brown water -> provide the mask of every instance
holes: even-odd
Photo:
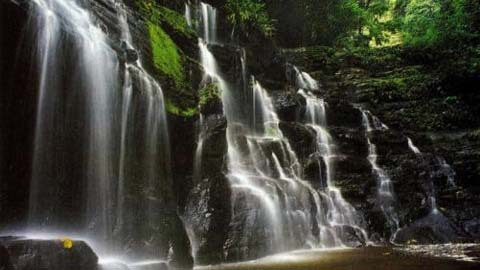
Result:
[[[196,270],[301,270],[388,270],[474,270],[480,270],[480,263],[478,262],[455,260],[451,258],[445,258],[426,256],[386,247],[370,247],[361,249],[344,249],[324,250],[298,251],[276,255],[253,261],[220,265],[196,267]]]

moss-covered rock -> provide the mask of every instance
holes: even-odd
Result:
[[[161,72],[165,74],[174,80],[177,86],[181,87],[185,82],[185,77],[183,71],[183,60],[176,45],[169,36],[165,33],[161,27],[151,22],[148,22],[148,26],[152,49],[153,57],[153,62],[156,68]]]
[[[189,27],[183,15],[175,10],[163,5],[167,3],[161,1],[147,0],[143,1],[135,0],[131,3],[141,16],[144,22],[145,31],[148,33],[149,53],[144,54],[146,65],[153,74],[161,83],[165,95],[167,112],[174,115],[185,117],[191,117],[197,115],[198,95],[196,90],[200,81],[201,65],[195,60],[198,56],[197,38],[193,29]]]
[[[186,117],[192,117],[198,114],[198,109],[195,107],[189,107],[183,108],[185,107],[179,107],[176,103],[169,99],[167,99],[165,103],[166,108],[167,112],[172,114],[174,115]]]

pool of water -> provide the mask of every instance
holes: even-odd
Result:
[[[319,250],[297,251],[275,255],[252,261],[245,262],[207,266],[196,267],[196,270],[295,270],[391,270],[471,270],[480,270],[480,262],[474,257],[467,256],[467,254],[477,254],[479,246],[459,247],[442,245],[438,246],[418,246],[393,248],[389,247],[372,247],[353,249],[341,249]],[[458,256],[448,255],[449,249]],[[467,249],[460,255],[460,249]],[[443,252],[433,252],[433,250],[443,250]],[[467,252],[473,249],[473,253]]]

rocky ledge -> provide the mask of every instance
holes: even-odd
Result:
[[[21,237],[0,237],[0,269],[5,270],[63,270],[67,269],[88,270],[94,270],[98,269],[98,258],[89,245],[82,241],[68,239],[48,240],[43,240],[29,239]]]

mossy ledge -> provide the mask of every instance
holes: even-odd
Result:
[[[197,106],[197,102],[198,98],[186,74],[189,74],[189,58],[182,50],[173,37],[182,36],[192,38],[196,33],[188,26],[186,21],[182,15],[175,11],[160,5],[151,0],[144,1],[135,1],[136,6],[145,19],[145,23],[149,35],[151,50],[151,62],[158,75],[166,79],[163,85],[165,91],[166,103],[166,108],[168,113],[185,117],[193,117],[198,113]]]
[[[169,36],[165,33],[161,27],[149,21],[148,23],[147,21],[150,38],[153,58],[153,62],[156,68],[161,72],[165,74],[174,80],[177,87],[183,87],[185,83],[185,77],[183,71],[183,60],[176,45]]]

